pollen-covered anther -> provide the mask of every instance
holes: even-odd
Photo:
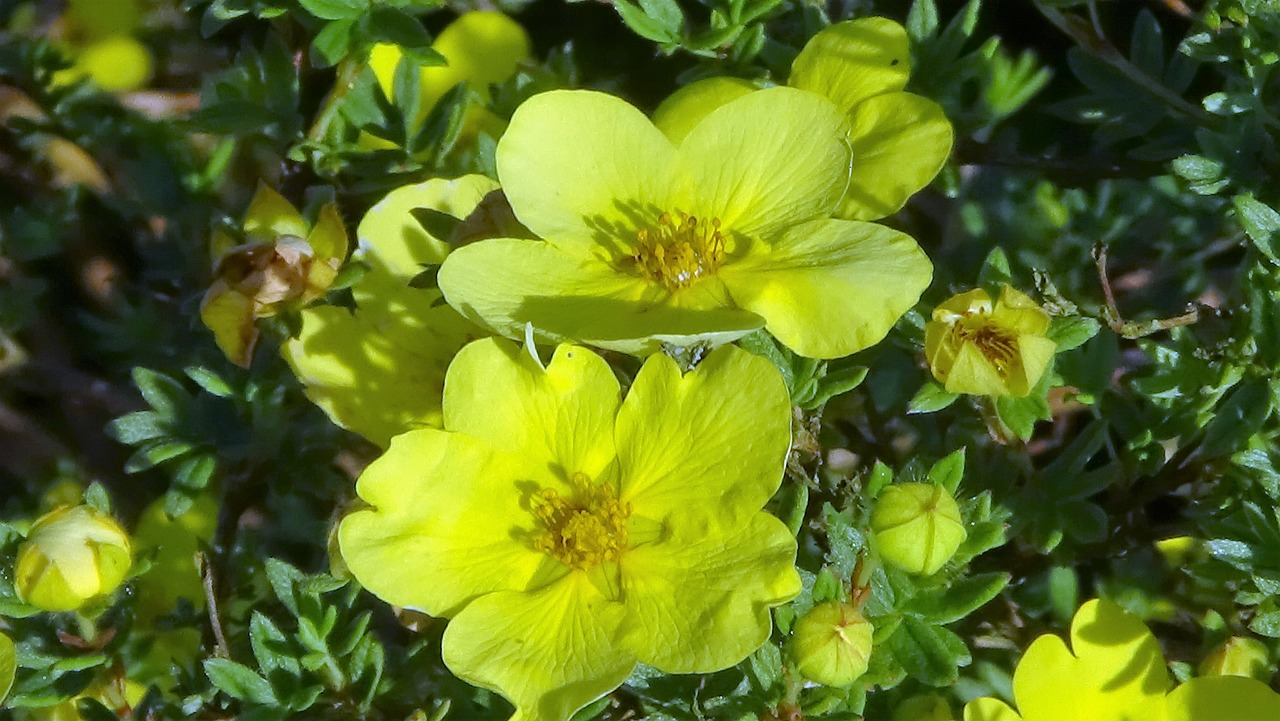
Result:
[[[574,493],[567,497],[552,489],[543,489],[534,497],[533,512],[541,527],[535,536],[534,544],[537,549],[554,556],[570,567],[577,569],[589,569],[603,562],[616,562],[627,546],[628,536],[626,522],[630,514],[630,505],[620,501],[612,488],[606,485],[593,483],[582,474],[575,474],[572,480],[575,487]]]
[[[724,258],[725,242],[719,218],[706,220],[681,212],[660,214],[655,226],[638,230],[633,252],[628,258],[641,276],[670,290],[686,287],[698,278],[715,273]]]
[[[955,333],[958,342],[972,342],[1002,376],[1007,374],[1013,366],[1015,358],[1018,352],[1017,339],[1013,333],[994,324],[983,313],[963,318],[957,325]]]

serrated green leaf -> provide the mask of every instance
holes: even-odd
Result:
[[[961,579],[946,587],[925,591],[911,599],[904,611],[924,621],[939,624],[949,624],[966,617],[988,602],[1002,591],[1007,585],[1011,578],[1009,573],[984,573]]]
[[[287,636],[268,618],[260,612],[255,610],[251,618],[249,632],[252,650],[259,666],[266,672],[279,669],[293,676],[299,676],[302,668],[295,657]]]
[[[1101,328],[1101,324],[1095,319],[1082,316],[1060,316],[1053,318],[1046,336],[1057,344],[1057,351],[1061,352],[1075,349],[1094,337]]]
[[[279,702],[271,685],[266,679],[247,667],[225,658],[208,658],[202,663],[207,676],[216,687],[231,697],[242,701],[269,706],[278,706]]]
[[[637,34],[644,38],[659,43],[671,43],[677,38],[660,22],[652,18],[637,5],[629,0],[615,0],[613,4],[615,9],[625,24]]]
[[[275,558],[268,558],[265,563],[265,570],[268,580],[278,600],[296,616],[299,614],[295,589],[297,584],[306,577],[301,571],[288,563]]]

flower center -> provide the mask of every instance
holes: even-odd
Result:
[[[606,561],[616,561],[627,546],[628,536],[626,522],[630,514],[630,505],[620,501],[612,489],[602,484],[594,484],[584,475],[578,472],[572,479],[576,489],[571,498],[563,496],[553,489],[543,489],[533,499],[533,512],[543,528],[534,537],[535,547],[554,556],[570,567],[577,569],[588,569]]]
[[[673,291],[687,286],[700,277],[715,273],[723,260],[725,243],[719,218],[703,219],[677,211],[673,214],[665,212],[659,216],[656,226],[638,230],[631,260],[642,277]]]
[[[983,315],[964,318],[956,327],[956,333],[960,341],[973,343],[1002,376],[1008,373],[1018,352],[1016,335],[992,323]]]

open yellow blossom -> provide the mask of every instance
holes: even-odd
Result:
[[[316,224],[312,228],[292,204],[271,188],[261,184],[252,199],[242,227],[244,238],[238,239],[220,231],[215,233],[211,243],[215,279],[201,302],[201,320],[214,334],[218,345],[232,362],[245,367],[249,365],[258,336],[255,319],[273,315],[283,307],[303,305],[320,297],[333,282],[348,250],[347,232],[335,203],[330,202],[321,208]]]
[[[578,709],[621,684],[639,661],[669,672],[709,672],[738,663],[765,641],[771,631],[769,608],[792,598],[801,587],[794,565],[797,544],[785,525],[760,509],[779,486],[790,441],[790,405],[781,377],[766,360],[731,346],[714,351],[686,375],[664,354],[648,358],[624,400],[610,366],[586,348],[562,345],[545,369],[529,352],[504,339],[476,340],[459,353],[445,379],[444,430],[422,429],[399,435],[359,479],[357,492],[370,507],[345,517],[339,529],[341,553],[362,585],[389,603],[452,619],[443,635],[443,660],[462,680],[500,692],[515,705],[517,720],[565,721]]]
[[[738,98],[707,115],[676,145],[635,108],[615,97],[591,91],[554,91],[534,96],[517,110],[497,149],[497,173],[515,216],[540,239],[498,238],[475,243],[452,252],[439,273],[439,285],[450,305],[507,337],[521,337],[530,322],[542,339],[577,341],[639,355],[668,344],[723,343],[762,327],[800,355],[819,358],[841,357],[879,342],[930,282],[933,267],[911,237],[880,225],[829,218],[847,185],[850,157],[841,112],[822,96],[788,88],[773,88]]]
[[[370,271],[351,288],[358,307],[354,312],[334,306],[318,306],[303,311],[300,335],[284,344],[282,353],[314,402],[338,425],[356,432],[384,448],[396,434],[418,427],[440,427],[444,373],[454,355],[468,342],[485,333],[446,304],[439,304],[439,290],[411,287],[409,282],[426,268],[442,263],[448,252],[447,240],[433,236],[410,212],[418,208],[436,211],[460,220],[469,217],[497,187],[497,182],[476,174],[452,180],[434,179],[394,190],[368,211],[357,230],[358,246],[354,256],[370,265]]]
[[[140,0],[70,0],[60,29],[73,65],[55,75],[55,82],[67,82],[86,77],[101,89],[110,92],[126,92],[140,89],[150,81],[154,68],[154,58],[149,48],[134,36],[144,18]]]
[[[1258,680],[1234,676],[1201,677],[1182,684],[1173,690],[1159,643],[1140,620],[1110,601],[1093,599],[1080,607],[1072,621],[1070,649],[1058,636],[1044,635],[1033,641],[1014,672],[1013,693],[1019,711],[992,697],[971,701],[965,708],[964,721],[1262,721],[1280,718],[1280,695]]]
[[[846,114],[853,172],[835,216],[860,220],[876,220],[900,210],[910,196],[926,186],[942,168],[951,151],[954,132],[941,107],[930,99],[904,91],[910,75],[910,51],[908,34],[900,24],[886,18],[872,17],[837,23],[819,32],[807,43],[793,63],[788,85],[826,96]],[[750,82],[730,78],[709,78],[692,83],[673,94],[655,113],[655,124],[677,143],[704,116],[726,103],[756,90]]]
[[[1048,368],[1057,345],[1045,335],[1050,323],[1049,316],[1028,295],[1006,285],[994,305],[985,290],[977,289],[956,295],[936,307],[925,329],[925,352],[932,374],[949,392],[997,396],[1025,396],[1034,388]]]
[[[522,26],[503,13],[495,11],[471,11],[462,15],[443,29],[432,44],[432,48],[446,59],[446,65],[423,66],[420,71],[420,93],[413,128],[419,128],[436,105],[457,83],[466,82],[477,101],[468,107],[462,133],[464,137],[474,136],[479,130],[485,130],[496,137],[502,133],[503,121],[485,107],[490,101],[490,86],[501,83],[513,75],[521,62],[530,59],[531,41]],[[394,79],[397,66],[404,53],[397,45],[381,43],[371,48],[369,64],[385,97],[394,100]],[[390,142],[364,135],[361,142],[369,147],[392,147]]]

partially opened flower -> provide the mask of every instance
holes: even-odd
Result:
[[[615,97],[590,91],[555,91],[534,96],[518,109],[497,148],[497,173],[517,219],[542,240],[503,238],[476,242],[450,254],[439,274],[439,285],[450,305],[507,337],[521,337],[529,322],[544,339],[577,341],[640,355],[667,344],[723,343],[763,326],[791,350],[809,357],[840,357],[877,343],[928,286],[933,268],[910,236],[879,225],[829,218],[847,183],[849,156],[844,119],[834,105],[817,94],[777,87],[740,98],[707,115],[676,145],[637,110]]]
[[[418,429],[393,438],[390,449],[363,472],[356,490],[370,506],[343,519],[339,531],[341,553],[362,585],[389,603],[452,619],[443,635],[443,660],[462,680],[499,691],[516,706],[518,720],[565,721],[578,709],[621,684],[639,661],[669,672],[709,672],[738,663],[765,641],[771,631],[769,608],[792,598],[800,590],[793,537],[782,522],[760,510],[779,485],[790,440],[790,406],[781,378],[768,361],[733,347],[720,348],[686,375],[664,354],[648,358],[623,401],[614,373],[600,357],[582,347],[561,346],[545,370],[531,354],[505,339],[483,339],[464,348],[450,367],[444,392],[444,430]]]
[[[505,14],[495,11],[471,11],[462,15],[443,29],[432,44],[432,49],[445,58],[446,64],[422,66],[420,70],[420,91],[412,128],[419,128],[432,110],[454,86],[465,81],[478,102],[469,104],[462,134],[470,138],[483,129],[495,136],[501,134],[504,122],[485,107],[491,99],[491,86],[503,82],[513,75],[520,63],[530,58],[531,42],[523,27]],[[369,64],[385,97],[394,100],[394,81],[396,68],[404,54],[399,46],[380,42],[370,51]],[[391,143],[367,136],[361,141],[369,147],[390,147]]]
[[[394,435],[419,427],[439,427],[445,371],[454,355],[468,342],[485,333],[440,300],[438,289],[411,287],[410,282],[427,268],[440,265],[448,253],[447,238],[437,238],[412,215],[415,209],[428,209],[459,220],[467,218],[497,186],[497,182],[477,174],[452,180],[434,179],[394,190],[369,210],[357,229],[359,247],[353,256],[370,265],[370,271],[351,288],[357,304],[355,311],[332,306],[317,306],[303,311],[300,335],[282,345],[282,353],[306,389],[307,396],[324,410],[334,422],[385,448]]]
[[[1034,388],[1048,368],[1057,345],[1045,335],[1050,323],[1050,317],[1028,295],[1006,285],[994,305],[985,290],[977,289],[956,295],[936,307],[925,329],[925,352],[932,374],[949,392],[997,396],[1025,396]]]
[[[1260,681],[1236,676],[1205,677],[1193,679],[1173,689],[1158,641],[1140,620],[1110,601],[1094,599],[1081,606],[1072,621],[1070,649],[1057,635],[1039,636],[1027,650],[1013,674],[1013,693],[1018,711],[995,698],[979,698],[966,705],[964,721],[1262,721],[1280,718],[1280,696]]]
[[[260,184],[251,202],[242,226],[243,238],[237,238],[218,230],[210,244],[215,279],[201,301],[201,320],[213,332],[218,345],[232,362],[247,368],[258,336],[255,319],[273,315],[284,307],[298,307],[319,298],[333,282],[348,250],[347,232],[335,203],[331,202],[322,207],[316,225],[310,226],[293,205],[271,188]]]
[[[87,505],[60,507],[39,517],[32,526],[26,540],[19,546],[13,573],[14,587],[20,599],[37,608],[48,611],[66,611],[78,609],[111,593],[123,582],[133,564],[130,539],[113,517]]]
[[[907,33],[901,25],[887,18],[871,17],[837,23],[819,32],[807,43],[793,63],[787,85],[826,96],[847,115],[853,172],[835,216],[870,221],[898,212],[909,197],[927,185],[940,171],[951,151],[954,132],[941,107],[929,99],[904,91],[910,75],[910,48]],[[678,141],[706,114],[734,99],[755,91],[755,87],[746,81],[728,78],[712,78],[694,82],[673,94],[655,113],[655,122],[672,139]]]

